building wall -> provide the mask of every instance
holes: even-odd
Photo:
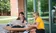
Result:
[[[24,10],[24,0],[18,0],[18,7],[20,12],[23,12]]]
[[[18,18],[19,12],[23,11],[22,12],[25,10],[24,9],[24,0],[10,0],[11,8],[11,16],[17,16]]]
[[[18,0],[18,11],[19,9],[18,14],[20,12],[24,12],[24,0]]]

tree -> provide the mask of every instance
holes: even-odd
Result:
[[[31,12],[33,11],[33,1],[31,0],[27,0],[27,9],[30,13]]]
[[[0,0],[0,12],[2,16],[4,12],[5,13],[6,11],[6,13],[10,11],[10,1],[8,0]]]

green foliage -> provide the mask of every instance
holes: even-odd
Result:
[[[42,11],[47,11],[48,10],[48,0],[40,0],[41,1],[41,9]],[[27,0],[28,2],[27,2],[27,9],[28,9],[28,11],[33,11],[33,0]],[[38,0],[37,1],[38,2]],[[38,4],[37,4],[38,5]],[[38,6],[37,6],[38,7]]]
[[[52,0],[52,6],[56,6],[56,0]]]
[[[41,0],[41,10],[44,11],[48,11],[48,0]]]
[[[3,11],[3,12],[8,11],[10,11],[10,1],[8,0],[0,0],[0,12]]]
[[[48,7],[49,3],[48,5],[49,1],[48,3],[49,0],[40,0],[41,2],[41,16],[49,16],[49,5]],[[26,0],[28,1],[27,4],[27,8],[29,12],[33,11],[33,0]],[[56,4],[55,5],[56,1],[56,0],[52,0],[52,6],[55,6]],[[35,2],[37,2],[36,5],[37,3],[37,8],[38,8],[38,0]],[[38,9],[37,9],[37,10],[38,10]]]
[[[33,1],[31,0],[26,0],[28,1],[27,4],[27,10],[30,12],[34,11],[33,10]]]

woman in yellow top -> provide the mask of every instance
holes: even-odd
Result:
[[[36,33],[45,33],[44,23],[42,19],[40,18],[39,13],[34,12],[33,15],[35,19],[35,24],[31,25],[28,26],[33,28],[34,26],[36,29]]]

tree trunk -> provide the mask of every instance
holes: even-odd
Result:
[[[3,11],[1,11],[1,16],[3,16]]]

